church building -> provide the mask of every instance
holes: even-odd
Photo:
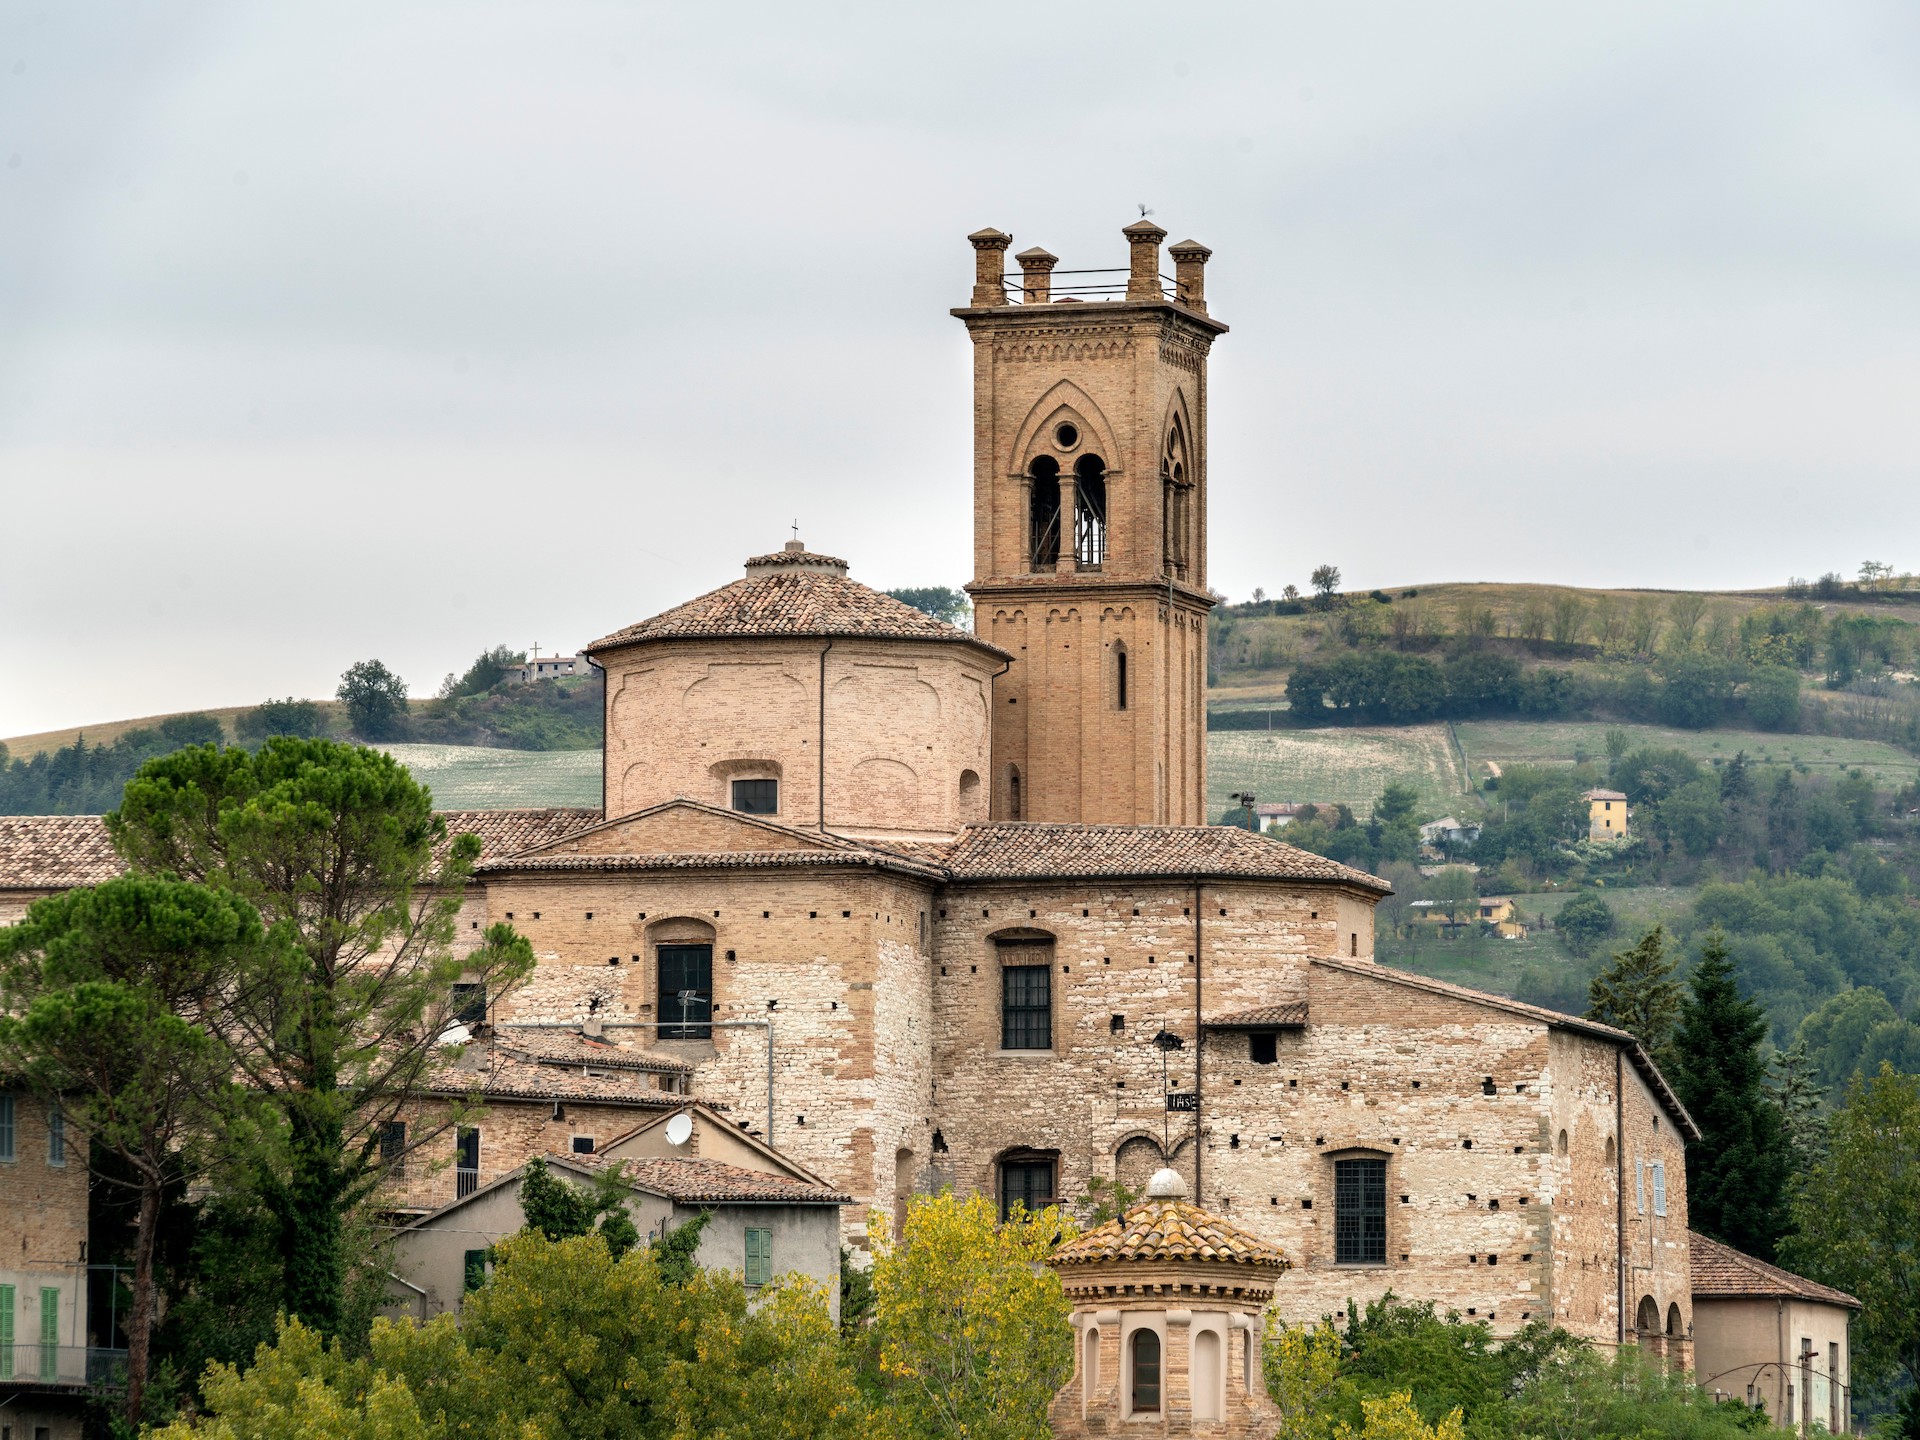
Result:
[[[1544,1319],[1604,1343],[1643,1343],[1685,1363],[1692,1328],[1684,1148],[1697,1130],[1646,1052],[1623,1031],[1377,965],[1373,916],[1386,882],[1264,835],[1205,823],[1209,351],[1226,331],[1205,300],[1206,247],[1176,244],[1145,219],[1127,227],[1125,268],[1057,272],[1054,255],[976,231],[971,302],[956,311],[973,353],[973,631],[946,625],[858,582],[846,562],[799,544],[746,560],[742,578],[585,647],[607,681],[602,809],[490,817],[461,932],[508,921],[534,946],[537,971],[511,993],[475,998],[474,1022],[502,1037],[573,1034],[658,1057],[625,1080],[578,1058],[577,1106],[616,1090],[698,1097],[844,1195],[845,1240],[863,1246],[869,1208],[898,1221],[910,1196],[949,1187],[1028,1209],[1173,1170],[1191,1202],[1287,1256],[1282,1315],[1300,1321],[1387,1293],[1435,1301],[1504,1332]],[[47,817],[0,839],[0,909],[116,868],[97,819]],[[503,1112],[446,1135],[447,1160],[475,1173],[520,1164]],[[516,1076],[560,1063],[524,1039]]]
[[[587,646],[607,681],[604,819],[544,844],[484,861],[472,925],[506,919],[528,936],[541,960],[533,980],[495,1005],[501,1022],[592,1023],[690,1063],[693,1087],[851,1195],[847,1238],[858,1245],[867,1206],[900,1216],[910,1195],[947,1186],[1029,1208],[1176,1169],[1197,1203],[1281,1247],[1294,1263],[1285,1298],[1305,1318],[1386,1292],[1433,1299],[1505,1331],[1544,1318],[1605,1342],[1641,1337],[1679,1354],[1691,1328],[1683,1148],[1694,1126],[1647,1054],[1624,1032],[1375,965],[1372,918],[1384,881],[1263,836],[1204,823],[1208,351],[1226,329],[1207,309],[1203,245],[1170,246],[1174,276],[1161,275],[1163,230],[1144,220],[1126,228],[1129,266],[1054,284],[1055,256],[1029,248],[1007,270],[1008,235],[977,231],[972,303],[956,310],[974,349],[974,631],[952,628],[858,583],[845,562],[792,543],[746,562],[742,579]]]

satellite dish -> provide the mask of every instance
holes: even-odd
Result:
[[[665,1128],[666,1137],[671,1144],[677,1147],[685,1145],[691,1138],[693,1130],[693,1123],[690,1115],[683,1111],[672,1116],[668,1121]]]

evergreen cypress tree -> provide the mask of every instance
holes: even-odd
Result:
[[[1817,1079],[1817,1065],[1808,1052],[1806,1040],[1798,1037],[1792,1046],[1774,1056],[1768,1091],[1780,1113],[1788,1143],[1792,1168],[1797,1173],[1811,1169],[1826,1153],[1829,1126],[1825,1105],[1826,1092]]]
[[[1587,1018],[1633,1033],[1665,1073],[1673,1070],[1673,1034],[1680,1015],[1684,988],[1674,977],[1678,958],[1669,953],[1667,935],[1662,925],[1655,925],[1628,951],[1616,952],[1607,966],[1590,982]]]
[[[1702,1234],[1769,1261],[1788,1226],[1784,1196],[1791,1166],[1790,1149],[1780,1109],[1766,1089],[1767,1068],[1760,1050],[1767,1030],[1763,1008],[1739,993],[1727,943],[1717,927],[1707,935],[1692,975],[1677,1034],[1675,1090],[1701,1129],[1703,1139],[1687,1148],[1689,1226]]]

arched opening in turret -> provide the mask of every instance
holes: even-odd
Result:
[[[1141,1329],[1134,1332],[1131,1344],[1130,1413],[1158,1413],[1161,1408],[1161,1345],[1159,1335],[1152,1329]]]
[[[1078,569],[1097,570],[1103,565],[1107,546],[1107,496],[1106,471],[1103,460],[1097,455],[1087,454],[1075,461],[1075,508],[1074,553]]]
[[[1059,557],[1061,524],[1060,465],[1052,456],[1035,457],[1029,469],[1029,568],[1035,572],[1050,572],[1056,567]]]

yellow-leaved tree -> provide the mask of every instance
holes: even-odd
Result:
[[[1269,1311],[1267,1337],[1262,1356],[1266,1389],[1283,1416],[1276,1440],[1325,1440],[1333,1431],[1333,1402],[1349,1388],[1342,1375],[1343,1343],[1333,1325],[1325,1319],[1315,1326],[1288,1327]]]
[[[1072,1371],[1072,1344],[1067,1305],[1059,1278],[1044,1262],[1075,1230],[1073,1219],[1054,1206],[1031,1215],[1019,1210],[1003,1225],[993,1204],[981,1195],[962,1200],[950,1194],[912,1199],[900,1239],[890,1240],[881,1215],[870,1222],[879,1364],[889,1390],[889,1417],[898,1434],[947,1440],[1046,1440],[1048,1403]]]
[[[1462,1411],[1457,1407],[1433,1425],[1426,1424],[1407,1392],[1399,1392],[1383,1398],[1362,1398],[1363,1423],[1359,1429],[1342,1422],[1334,1432],[1335,1440],[1463,1440]]]

